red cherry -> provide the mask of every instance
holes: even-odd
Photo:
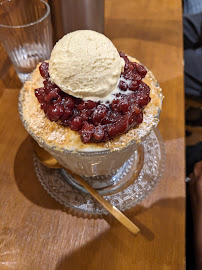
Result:
[[[99,141],[100,139],[101,141],[104,136],[104,128],[100,125],[99,125],[95,127],[94,134],[93,135],[95,139]]]
[[[63,109],[60,105],[56,104],[52,105],[50,105],[47,111],[47,115],[50,120],[53,121],[54,121],[58,120],[63,113]]]
[[[138,85],[137,81],[131,81],[129,85],[129,90],[134,91],[138,90]]]
[[[128,87],[127,83],[121,80],[119,83],[118,87],[123,91],[125,91],[129,88]]]
[[[45,62],[42,62],[42,63],[39,68],[40,73],[43,78],[48,78],[49,76],[49,72],[48,71],[49,67],[49,63]]]
[[[76,116],[71,122],[70,127],[72,130],[77,131],[81,129],[82,123],[82,118],[80,116]]]
[[[94,127],[95,129],[94,125],[91,124],[86,121],[85,121],[80,131],[79,132],[81,136],[81,140],[85,143],[91,142],[90,141],[92,137],[94,132]]]
[[[94,125],[98,125],[101,121],[103,118],[107,116],[107,112],[108,110],[106,106],[104,105],[98,105],[95,109],[92,114],[92,120],[94,124]]]

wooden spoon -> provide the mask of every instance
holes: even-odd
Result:
[[[121,212],[114,206],[113,206],[107,201],[94,189],[85,181],[78,175],[69,171],[68,169],[64,168],[67,172],[71,174],[89,193],[98,201],[121,223],[131,232],[136,235],[139,231],[140,231],[138,227]],[[34,151],[41,163],[48,167],[53,168],[63,168],[53,156],[49,153],[39,146],[37,142],[33,140]]]

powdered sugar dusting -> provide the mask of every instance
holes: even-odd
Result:
[[[61,143],[65,141],[65,138],[64,133],[62,136],[61,133],[56,130],[57,131],[54,131],[51,133],[50,134],[47,138],[48,141],[56,141],[54,140],[61,142]]]

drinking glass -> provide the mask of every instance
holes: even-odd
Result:
[[[78,30],[93,30],[102,33],[104,32],[104,0],[56,0],[58,1],[52,0],[48,0],[51,7],[51,16],[53,21],[54,27],[54,34],[56,41],[60,39],[64,35],[70,32]]]
[[[52,48],[52,31],[50,15],[50,8],[48,4],[43,0],[7,0],[0,3],[0,38],[15,68],[19,78],[24,83],[29,75],[34,69],[38,62],[49,59]]]

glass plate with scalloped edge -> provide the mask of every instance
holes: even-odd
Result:
[[[149,195],[159,182],[165,166],[165,151],[164,144],[158,129],[154,128],[128,160],[124,164],[121,168],[117,170],[114,174],[97,178],[95,177],[85,177],[84,179],[88,182],[113,205],[122,211],[129,209],[138,204]],[[77,183],[75,179],[63,169],[51,169],[41,164],[37,157],[34,154],[34,166],[39,180],[44,188],[56,201],[69,208],[84,213],[97,215],[108,214],[108,211],[81,186]]]

